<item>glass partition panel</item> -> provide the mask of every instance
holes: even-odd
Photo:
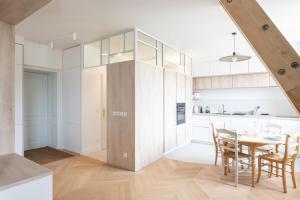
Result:
[[[110,55],[110,63],[116,63],[126,61],[133,60],[133,52],[128,52],[126,53],[120,53],[112,55]]]
[[[133,31],[125,33],[125,51],[130,51],[134,49],[134,32]]]
[[[156,40],[153,38],[143,33],[139,32],[138,33],[138,40],[143,42],[144,43],[148,44],[154,47],[156,47]]]
[[[119,34],[121,35],[114,36],[110,38],[110,45],[109,43],[110,49],[110,54],[114,54],[119,53],[124,51],[124,34]]]
[[[137,45],[138,50],[138,54],[137,56],[138,60],[152,65],[156,66],[156,49],[152,47],[141,42],[138,42],[138,47]]]
[[[99,41],[95,41],[97,42],[94,42],[87,44],[84,45],[84,67],[90,67],[97,66],[101,65],[100,59],[101,49],[101,42]]]
[[[104,65],[108,64],[109,62],[109,40],[107,39],[105,39],[101,41],[101,50],[102,48],[101,57],[101,64]]]
[[[176,50],[164,45],[163,52],[163,58],[164,56],[163,61],[164,67],[171,69],[172,69],[176,70],[177,66],[181,65],[180,64],[180,52],[176,51]]]

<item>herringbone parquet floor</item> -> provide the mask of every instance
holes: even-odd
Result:
[[[44,165],[54,171],[54,199],[57,200],[191,200],[214,199],[236,199],[240,200],[245,199],[249,199],[253,200],[257,199],[261,200],[278,199],[278,200],[287,199],[300,199],[300,189],[293,189],[291,180],[288,178],[288,194],[282,194],[281,178],[267,178],[266,174],[255,188],[250,188],[250,176],[246,173],[241,175],[240,180],[241,183],[237,189],[233,185],[233,177],[224,177],[221,168],[210,165],[206,165],[187,163],[163,158],[142,170],[136,173],[118,169],[107,165],[99,161],[82,156],[77,156],[52,163]],[[297,177],[297,182],[300,187],[300,175],[298,172]]]

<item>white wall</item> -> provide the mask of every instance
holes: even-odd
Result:
[[[246,112],[252,110],[256,106],[261,106],[259,113],[268,113],[272,115],[289,116],[297,116],[296,112],[293,109],[285,96],[278,87],[272,87],[270,88],[254,88],[232,89],[226,89],[204,90],[199,92],[200,96],[200,100],[194,100],[194,105],[205,106],[210,106],[212,111],[213,110],[217,111],[223,103],[225,106],[225,110],[230,113],[240,111]]]
[[[82,74],[82,137],[82,153],[88,153],[96,151],[103,149],[106,149],[106,114],[103,115],[103,113],[106,109],[106,65],[101,67],[92,67],[94,68],[83,69]]]
[[[63,60],[62,83],[62,116],[63,138],[63,148],[70,151],[77,153],[81,153],[81,47],[77,45],[76,47],[70,48],[63,51]]]

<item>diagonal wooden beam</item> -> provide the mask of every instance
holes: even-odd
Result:
[[[14,25],[18,23],[38,10],[42,7],[44,6],[52,0],[0,0],[0,21],[6,22],[6,23]]]
[[[256,0],[219,0],[219,1],[228,14],[232,19],[248,41],[258,56],[281,88],[285,93],[296,110],[300,114],[300,57],[268,16],[257,2]]]

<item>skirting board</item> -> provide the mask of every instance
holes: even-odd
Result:
[[[178,146],[179,147],[176,147],[164,153],[163,155],[167,155],[167,154],[172,152],[182,147],[191,143],[191,141],[187,141],[187,142],[183,144]]]
[[[103,150],[100,145],[96,145],[98,146],[86,148],[82,150],[81,154],[84,154],[82,155],[87,154],[99,151]]]

